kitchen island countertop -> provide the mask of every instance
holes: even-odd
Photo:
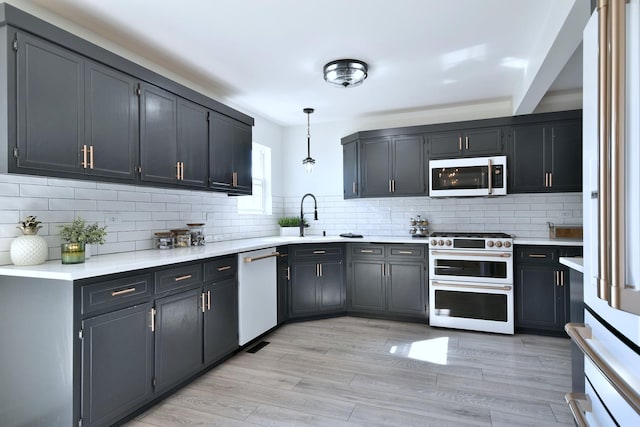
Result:
[[[60,260],[52,260],[39,265],[31,266],[24,266],[6,265],[0,266],[0,276],[23,277],[72,281],[122,272],[163,266],[178,263],[204,259],[282,245],[313,243],[317,244],[324,243],[399,243],[428,244],[428,238],[395,237],[387,236],[365,236],[361,238],[350,238],[323,236],[291,237],[272,236],[266,237],[215,242],[200,247],[178,248],[167,250],[150,250],[109,254],[93,256],[83,263],[62,265]]]

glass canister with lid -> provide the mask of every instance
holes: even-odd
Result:
[[[191,246],[204,246],[206,242],[205,241],[204,223],[188,223],[189,230],[191,237]]]
[[[174,239],[174,247],[178,248],[191,246],[191,232],[187,229],[174,229],[170,231],[172,232]]]
[[[157,249],[172,249],[174,246],[174,237],[171,231],[167,231],[154,232],[154,247]]]

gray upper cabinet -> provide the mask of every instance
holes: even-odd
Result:
[[[85,67],[85,132],[86,136],[82,151],[83,159],[81,164],[89,175],[108,177],[133,181],[136,177],[136,167],[138,163],[138,112],[137,81],[132,77],[105,66],[87,60]]]
[[[177,105],[177,100],[176,96],[160,88],[146,84],[141,84],[140,111],[140,145],[141,167],[141,180],[146,181],[151,181],[171,184],[176,183],[179,175],[179,168],[177,160],[177,121],[176,117]]]
[[[212,113],[209,122],[210,129],[209,172],[209,184],[211,188],[233,194],[251,194],[252,184],[251,166],[252,146],[252,134],[251,127],[223,115]]]
[[[426,195],[424,140],[422,136],[417,136],[407,136],[378,138],[361,141],[361,167],[362,175],[360,197],[366,197]]]
[[[23,33],[16,33],[17,60],[16,87],[17,140],[15,152],[17,171],[36,174],[67,173],[82,174],[81,163],[81,149],[84,139],[84,59],[76,54],[45,41]]]
[[[503,135],[504,131],[502,127],[470,129],[462,131],[441,132],[427,135],[429,147],[429,159],[437,159],[500,155],[504,153]]]
[[[344,199],[356,198],[359,194],[359,186],[360,186],[358,170],[358,141],[356,140],[343,145],[343,195]]]
[[[511,127],[510,148],[510,164],[509,168],[510,182],[510,193],[556,192],[578,192],[582,190],[582,146],[581,121],[577,119],[521,125]]]
[[[180,177],[177,184],[206,188],[208,184],[208,167],[209,131],[208,126],[209,114],[208,110],[201,106],[181,98],[178,98],[177,110],[178,152],[178,161],[180,165]]]

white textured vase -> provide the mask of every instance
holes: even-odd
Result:
[[[21,266],[37,265],[45,262],[48,256],[48,246],[45,239],[37,235],[22,235],[13,240],[10,247],[10,257],[13,264]]]

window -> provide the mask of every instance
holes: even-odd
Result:
[[[241,214],[271,214],[272,210],[271,185],[271,148],[254,142],[252,144],[252,196],[242,196],[238,197],[238,212]]]

